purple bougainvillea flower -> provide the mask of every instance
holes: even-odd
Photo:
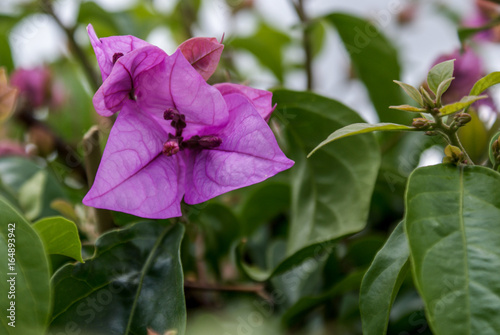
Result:
[[[180,203],[182,199],[189,204],[200,203],[226,192],[260,182],[292,166],[293,162],[284,155],[265,120],[272,111],[271,93],[232,84],[222,84],[214,87],[207,84],[205,78],[213,69],[212,63],[220,60],[211,47],[206,47],[206,40],[201,40],[200,52],[192,51],[191,55],[207,54],[208,66],[192,66],[193,56],[188,60],[180,48],[170,56],[158,48],[147,43],[138,47],[135,40],[125,49],[121,43],[125,37],[116,37],[118,48],[113,50],[115,36],[106,39],[106,52],[102,50],[104,42],[98,39],[90,26],[89,31],[97,55],[101,55],[101,62],[108,64],[106,78],[94,97],[95,108],[102,116],[120,112],[111,131],[94,184],[83,200],[85,205],[125,212],[146,218],[167,218],[181,215]],[[190,50],[197,49],[196,40],[183,45],[191,44]]]
[[[472,49],[468,48],[462,54],[459,49],[451,54],[441,56],[436,60],[434,64],[437,64],[446,60],[455,59],[453,77],[455,78],[448,89],[443,95],[442,99],[445,104],[452,103],[458,101],[463,97],[469,94],[475,83],[485,75],[482,60]],[[473,106],[477,107],[484,105],[491,107],[493,110],[497,110],[492,99],[490,97],[477,101]]]

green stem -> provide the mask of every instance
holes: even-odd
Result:
[[[101,83],[101,79],[95,71],[88,59],[84,51],[79,46],[74,38],[74,32],[75,28],[70,28],[66,27],[55,13],[49,0],[42,0],[42,7],[45,12],[53,18],[56,23],[63,31],[67,37],[69,45],[72,51],[75,56],[81,63],[84,69],[90,83],[96,92]]]
[[[462,151],[464,155],[468,165],[474,165],[474,164],[470,157],[461,143],[456,130],[454,131],[452,131],[449,135],[450,144],[457,147]]]
[[[428,108],[428,112],[432,114],[435,120],[435,128],[438,133],[451,145],[458,147],[463,153],[468,165],[474,165],[474,164],[470,157],[461,143],[457,133],[458,129],[453,126],[453,121],[451,125],[447,125],[443,122],[442,117],[438,109],[432,109]]]
[[[313,90],[313,81],[312,60],[313,56],[312,51],[312,43],[310,33],[310,22],[305,12],[304,7],[303,0],[298,0],[297,3],[293,3],[294,7],[299,18],[303,26],[303,32],[302,45],[305,52],[305,63],[304,65],[306,73],[307,79],[307,90]]]

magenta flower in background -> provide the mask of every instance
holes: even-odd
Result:
[[[26,69],[20,68],[15,70],[12,74],[10,79],[11,81],[11,85],[17,88],[20,95],[29,102],[31,106],[35,108],[40,107],[48,101],[50,83],[51,81],[50,76],[50,72],[47,68],[41,67],[31,69]]]
[[[47,105],[54,107],[60,106],[64,100],[64,89],[58,83],[53,83],[51,73],[49,69],[45,67],[36,67],[38,68],[28,69],[19,68],[14,71],[11,76],[11,85],[17,88],[20,96],[30,108],[38,108]]]
[[[487,24],[492,20],[497,17],[500,13],[500,6],[490,1],[484,0],[475,0],[475,11],[469,16],[464,19],[462,23],[464,27],[469,27],[474,28],[481,27]],[[477,41],[486,41],[499,42],[500,38],[500,31],[497,26],[492,28],[482,31],[476,34],[474,37]]]
[[[85,205],[125,212],[146,218],[167,218],[181,215],[180,203],[182,199],[189,204],[200,203],[226,192],[260,182],[292,166],[293,162],[284,155],[266,121],[273,109],[271,103],[271,93],[233,84],[208,85],[206,81],[215,70],[223,47],[214,39],[199,38],[186,41],[173,55],[168,55],[160,49],[132,36],[120,36],[98,39],[90,25],[88,31],[100,67],[104,82],[95,95],[93,101],[97,112],[105,117],[120,111],[110,134],[94,184],[83,200]]]
[[[442,100],[444,104],[448,104],[458,101],[463,97],[469,94],[475,83],[485,75],[482,60],[472,49],[468,48],[462,54],[459,49],[451,54],[440,56],[434,63],[434,65],[447,60],[455,59],[453,77],[455,78],[448,89],[443,95]],[[473,104],[476,108],[482,105],[485,105],[490,107],[496,111],[495,105],[492,99],[490,97],[478,101]]]

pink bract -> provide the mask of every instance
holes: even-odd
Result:
[[[284,155],[266,121],[273,109],[270,92],[233,84],[207,85],[206,80],[217,65],[222,48],[215,45],[215,39],[194,39],[183,43],[182,47],[170,56],[158,48],[131,36],[121,36],[98,39],[90,25],[88,30],[105,81],[94,96],[94,105],[98,113],[107,116],[120,112],[110,134],[94,184],[83,200],[85,205],[124,212],[147,218],[167,218],[181,215],[181,199],[190,204],[201,203],[226,192],[260,182],[292,166],[293,162]],[[202,58],[202,62],[192,62]]]

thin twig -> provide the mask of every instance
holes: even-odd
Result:
[[[184,287],[189,289],[211,291],[239,292],[248,293],[254,293],[267,300],[270,300],[271,298],[268,293],[267,293],[263,284],[239,285],[226,285],[203,283],[185,280]]]
[[[92,87],[96,92],[102,82],[90,63],[84,52],[76,42],[74,38],[74,34],[75,28],[66,27],[55,13],[49,0],[42,0],[42,7],[45,12],[52,17],[58,26],[63,30],[67,37],[71,48],[74,55],[78,58],[82,65],[84,69],[90,83]]]
[[[305,63],[304,65],[307,77],[307,90],[313,90],[313,82],[312,59],[313,58],[312,51],[312,46],[310,34],[310,23],[308,18],[305,12],[304,7],[303,0],[299,0],[293,3],[294,7],[303,27],[303,34],[302,43],[305,53]]]

